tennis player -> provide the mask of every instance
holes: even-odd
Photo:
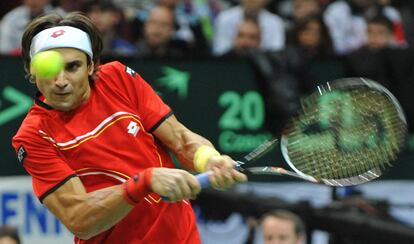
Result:
[[[22,41],[22,52],[26,72],[39,90],[33,105],[12,142],[19,160],[32,177],[33,189],[40,200],[75,236],[75,243],[200,243],[192,207],[186,199],[194,199],[200,191],[200,186],[195,177],[185,170],[201,172],[211,170],[210,180],[214,188],[225,188],[246,180],[246,176],[233,169],[233,160],[217,152],[209,141],[189,130],[177,120],[170,109],[135,71],[118,62],[99,65],[102,41],[96,28],[87,17],[78,13],[70,13],[65,18],[55,15],[46,15],[33,20],[26,28]],[[40,79],[30,68],[31,58],[39,52],[52,49],[62,54],[65,63],[64,70],[54,79]],[[169,151],[177,157],[186,170],[175,169]],[[160,196],[167,196],[171,202],[163,201]]]

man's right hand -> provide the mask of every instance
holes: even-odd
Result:
[[[152,191],[162,196],[168,197],[169,201],[173,202],[180,201],[186,199],[195,199],[201,190],[201,187],[195,176],[184,170],[179,169],[163,168],[153,168],[152,171],[151,181],[151,185]]]

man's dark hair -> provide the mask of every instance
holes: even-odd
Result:
[[[30,60],[31,62],[30,51],[31,43],[34,36],[40,32],[46,29],[58,26],[71,26],[79,29],[87,33],[91,41],[93,56],[94,67],[94,71],[96,72],[100,63],[100,58],[102,51],[103,46],[102,37],[100,32],[87,16],[80,12],[73,12],[63,17],[53,13],[42,16],[35,19],[27,26],[24,32],[22,39],[22,56],[24,60],[24,67],[27,74],[30,75]],[[88,64],[90,63],[90,59],[88,57]]]
[[[1,228],[0,226],[0,238],[8,237],[16,241],[17,244],[21,244],[17,229],[13,227],[6,226],[2,226]]]
[[[381,25],[385,26],[388,30],[392,32],[394,29],[394,25],[392,21],[390,19],[383,15],[377,15],[367,20],[367,24],[374,24]]]

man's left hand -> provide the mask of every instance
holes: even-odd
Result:
[[[234,168],[235,164],[234,160],[232,160],[229,156],[225,155],[221,155],[215,156],[210,157],[207,163],[206,167],[207,171],[211,171],[213,173],[208,177],[212,187],[218,189],[222,190],[227,189],[231,187],[235,184],[247,181],[247,177],[242,173],[238,171]]]

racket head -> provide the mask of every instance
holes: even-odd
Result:
[[[316,91],[305,98],[301,102],[301,109],[298,113],[289,123],[283,133],[280,143],[282,154],[285,160],[296,173],[305,177],[312,177],[327,185],[336,186],[344,186],[355,185],[367,182],[379,177],[391,166],[405,145],[407,133],[407,122],[402,109],[396,98],[383,86],[372,80],[358,77],[359,78],[345,78],[336,80],[319,85]]]

